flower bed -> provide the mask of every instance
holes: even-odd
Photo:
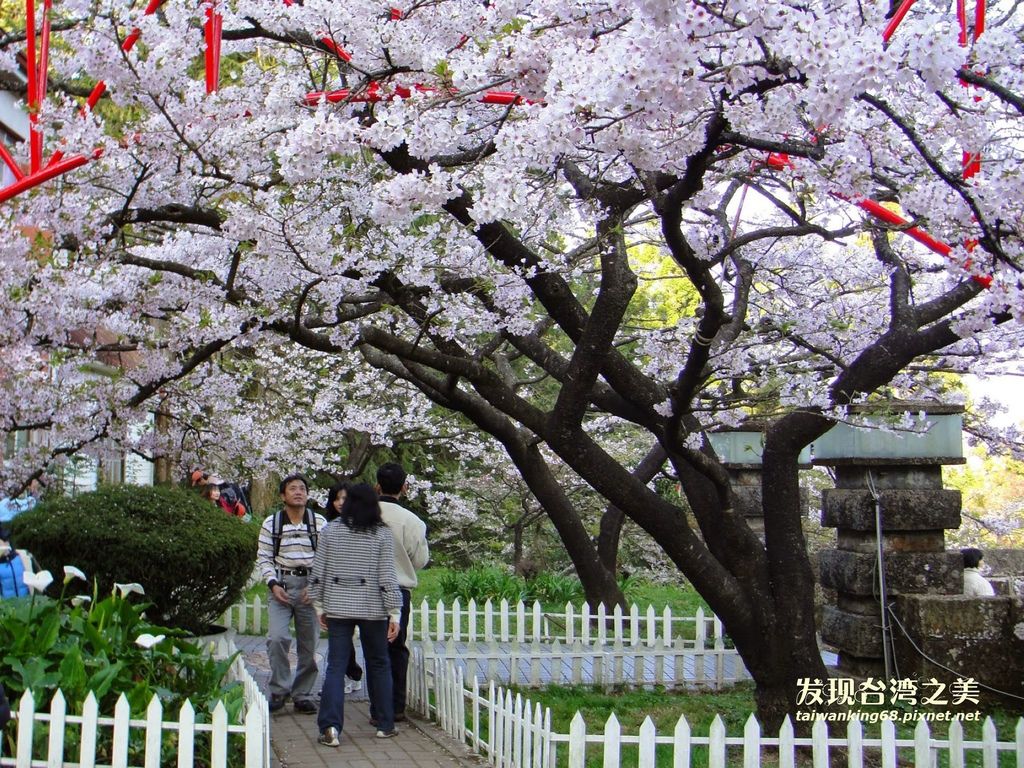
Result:
[[[145,618],[146,603],[133,601],[132,595],[143,592],[138,584],[118,584],[109,596],[64,598],[70,581],[86,576],[75,567],[65,566],[64,588],[56,600],[40,594],[53,580],[46,570],[25,579],[34,592],[30,597],[0,602],[0,644],[6,656],[0,679],[20,714],[17,725],[7,727],[0,754],[18,753],[19,765],[26,756],[48,754],[48,760],[129,765],[177,765],[183,751],[198,765],[266,765],[268,759],[266,701],[246,672],[234,650],[219,659],[177,631],[154,625]],[[177,720],[163,721],[163,712]]]

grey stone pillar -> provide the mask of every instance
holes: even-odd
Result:
[[[729,474],[734,500],[734,511],[743,516],[753,531],[764,541],[764,515],[762,501],[762,460],[766,423],[751,420],[736,428],[722,428],[710,434],[709,438],[723,466]],[[811,467],[809,449],[805,449],[799,456],[801,469]],[[801,489],[801,512],[806,513],[808,506],[808,495],[805,489]]]
[[[820,561],[820,584],[836,591],[835,605],[825,606],[821,630],[822,639],[839,650],[839,671],[858,677],[884,675],[884,652],[880,598],[881,586],[877,565],[877,533],[881,534],[886,591],[890,605],[896,596],[914,594],[958,594],[962,592],[962,561],[959,554],[945,552],[944,530],[960,527],[961,493],[943,488],[941,465],[963,463],[961,440],[962,407],[933,404],[889,403],[885,418],[892,419],[905,411],[922,415],[914,419],[922,432],[902,435],[875,429],[857,429],[841,424],[815,444],[814,464],[835,467],[836,487],[823,494],[822,525],[838,529],[836,549],[823,551]],[[876,495],[880,509],[880,527],[876,523]]]

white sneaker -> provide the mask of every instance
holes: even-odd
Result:
[[[362,680],[354,680],[346,676],[345,679],[344,692],[347,694],[361,690],[362,686]]]

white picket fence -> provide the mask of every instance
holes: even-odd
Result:
[[[71,765],[88,768],[100,765],[116,768],[156,768],[170,762],[181,768],[189,768],[196,764],[196,745],[209,743],[209,768],[227,768],[232,740],[244,739],[244,768],[270,768],[269,714],[265,697],[239,657],[231,666],[229,677],[242,683],[244,688],[245,714],[243,724],[229,724],[224,703],[217,703],[210,723],[196,723],[195,710],[187,700],[177,713],[165,713],[178,716],[176,720],[165,720],[163,706],[155,695],[150,702],[144,719],[132,719],[128,702],[123,693],[118,699],[113,716],[100,716],[96,697],[91,692],[85,699],[82,715],[67,715],[64,694],[58,690],[52,698],[48,711],[37,710],[31,691],[22,696],[16,710],[16,748],[13,757],[3,756],[3,742],[0,738],[0,766],[19,768]],[[129,764],[129,746],[132,734],[142,731],[144,747],[143,762]],[[102,728],[111,730],[112,754],[99,763],[97,746]],[[69,729],[77,729],[78,754],[66,754],[65,743]],[[161,743],[169,732],[178,735],[173,753]],[[47,733],[45,744],[36,744],[36,729],[43,723]],[[233,652],[233,648],[219,647],[216,653]]]
[[[985,768],[999,768],[1001,753],[1015,753],[1015,768],[1024,768],[1024,719],[1018,721],[1012,740],[1000,741],[991,719],[985,719],[982,741],[965,740],[961,723],[952,720],[946,735],[933,734],[925,721],[918,721],[912,740],[898,738],[893,720],[882,721],[879,737],[865,737],[862,721],[854,719],[831,735],[825,721],[814,722],[810,737],[796,737],[790,720],[785,721],[777,736],[764,736],[756,719],[751,715],[741,736],[728,736],[722,720],[717,715],[706,736],[694,735],[684,716],[679,719],[670,732],[659,734],[651,718],[646,718],[637,733],[625,733],[613,713],[600,731],[589,733],[580,712],[574,716],[567,734],[552,729],[550,711],[491,682],[484,692],[475,676],[467,688],[462,670],[448,660],[433,658],[429,675],[421,656],[412,661],[410,705],[434,719],[449,735],[485,757],[493,765],[502,768],[584,768],[588,760],[599,759],[603,768],[618,768],[623,764],[640,768],[655,768],[657,754],[667,754],[673,768],[688,768],[695,763],[694,750],[701,747],[705,752],[695,762],[709,768],[724,768],[741,760],[744,768],[757,768],[764,762],[784,768],[808,765],[808,757],[813,768],[830,768],[834,750],[845,750],[843,761],[850,768],[863,768],[867,765],[891,768],[912,762],[918,768],[964,768],[969,759]],[[425,684],[429,677],[433,681],[430,691]]]
[[[545,685],[578,685],[648,687],[718,689],[749,679],[750,675],[736,650],[723,648],[699,650],[677,639],[674,646],[618,645],[586,645],[579,640],[567,645],[556,640],[550,643],[456,643],[453,639],[444,643],[422,642],[413,646],[415,652],[421,653],[428,663],[435,658],[454,660],[469,680],[477,676],[511,685],[538,687]]]
[[[445,642],[449,640],[468,643],[560,643],[568,646],[578,641],[585,645],[639,646],[673,648],[681,642],[694,649],[725,649],[726,645],[722,624],[716,616],[699,609],[692,615],[676,616],[667,606],[659,612],[652,605],[642,611],[635,603],[625,612],[618,606],[609,612],[602,604],[593,610],[587,603],[577,607],[568,602],[561,612],[544,611],[538,602],[528,605],[522,601],[512,604],[503,599],[496,605],[489,599],[482,606],[472,599],[464,608],[458,599],[447,606],[443,600],[432,606],[425,600],[411,611],[409,634],[410,642]],[[257,596],[252,601],[235,604],[225,613],[220,622],[242,634],[261,635],[267,626],[266,601]]]

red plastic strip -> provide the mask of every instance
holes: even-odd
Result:
[[[346,63],[350,62],[352,58],[351,54],[339,46],[329,37],[322,37],[321,42],[333,53],[339,58]]]
[[[16,180],[23,179],[25,175],[13,157],[2,143],[0,143],[0,157],[4,162],[14,176]]]
[[[906,227],[903,232],[932,251],[946,258],[950,256],[952,249],[949,245],[935,238],[920,228],[909,226],[909,221],[873,200],[864,199],[856,202],[856,205],[881,221],[897,226]],[[974,275],[971,279],[986,288],[990,287],[993,278],[988,275]],[[969,259],[964,265],[965,269],[971,269],[972,263]],[[967,242],[967,249],[971,251],[976,243]]]
[[[414,90],[423,94],[437,90],[417,84],[413,89],[401,86],[396,86],[392,95],[386,95],[380,92],[379,83],[373,82],[365,92],[353,94],[350,89],[340,89],[332,91],[316,91],[307,93],[303,100],[303,105],[314,106],[325,100],[330,103],[336,103],[347,101],[360,103],[373,102],[378,102],[385,99],[402,98],[408,98]],[[525,100],[519,95],[513,92],[493,91],[484,92],[477,101],[486,104],[513,105],[526,103],[530,104],[537,103],[530,100]]]
[[[51,24],[50,20],[52,5],[50,0],[44,0],[43,21],[39,50],[39,59],[37,77],[37,102],[41,105],[45,99],[48,83],[48,57],[50,41]]]
[[[204,28],[206,46],[205,57],[205,74],[206,90],[209,95],[219,88],[219,76],[222,24],[222,16],[216,11],[215,4],[211,3],[206,10],[206,21]]]
[[[916,0],[903,0],[896,12],[885,28],[882,35],[884,42],[888,42],[895,31],[913,5]]]
[[[26,176],[0,190],[0,204],[16,196],[22,192],[40,185],[54,178],[77,168],[88,162],[88,157],[77,155],[49,166],[39,171]]]
[[[34,0],[26,0],[27,74],[27,96],[30,126],[29,135],[30,159],[30,174],[40,170],[42,162],[42,134],[37,130],[38,116],[38,69],[36,35],[35,8]]]

